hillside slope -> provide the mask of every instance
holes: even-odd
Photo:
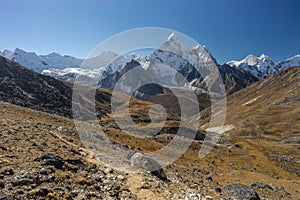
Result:
[[[70,108],[71,108],[71,98],[72,92],[71,88],[66,85],[62,82],[58,81],[53,78],[41,75],[26,68],[10,60],[0,56],[0,100],[9,102],[26,107],[28,107],[47,112],[59,114],[59,115],[71,117],[72,115]]]
[[[224,154],[231,172],[227,174],[227,180],[239,176],[246,181],[253,178],[257,178],[263,175],[268,175],[264,179],[274,183],[274,178],[278,180],[296,184],[299,189],[300,181],[300,158],[299,154],[300,146],[300,97],[300,67],[294,67],[271,76],[235,93],[227,98],[227,112],[225,124],[233,128],[223,135],[222,140],[229,141]],[[209,120],[210,112],[209,108],[202,112],[201,127],[205,129]],[[293,198],[297,199],[300,196],[298,192]],[[290,185],[285,182],[285,186]]]

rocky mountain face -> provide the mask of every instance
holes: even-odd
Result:
[[[229,65],[224,64],[224,65],[219,66],[220,74],[224,82],[225,88],[228,94],[231,94],[252,84],[259,80],[254,76],[246,71],[241,70],[237,70],[228,66]]]
[[[100,88],[104,88],[112,90],[117,82],[125,73],[134,68],[141,65],[140,64],[140,63],[134,60],[130,60],[130,61],[123,63],[122,64],[122,68],[116,71],[113,71],[109,68],[103,72],[99,82],[98,85]],[[114,63],[110,64],[113,65],[114,65]]]

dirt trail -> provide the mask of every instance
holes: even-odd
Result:
[[[148,189],[144,189],[143,186],[143,182],[144,180],[142,175],[135,173],[130,173],[128,177],[127,185],[130,191],[137,196],[138,199],[145,200],[149,199],[150,200],[155,199],[159,200],[163,200],[166,199],[162,197],[155,194],[150,190]]]
[[[143,176],[140,174],[131,172],[128,176],[127,179],[127,185],[130,191],[137,196],[138,199],[144,200],[149,199],[149,200],[154,199],[163,200],[166,198],[160,197],[159,197],[152,192],[152,191],[147,189],[143,189]],[[71,142],[63,138],[60,133],[56,133],[52,131],[50,132],[52,136],[57,138],[66,144],[79,149],[86,154],[86,160],[91,163],[103,166],[110,167],[96,159],[94,159],[94,155],[93,152],[89,151],[89,150]]]

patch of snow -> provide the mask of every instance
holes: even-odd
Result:
[[[231,130],[234,129],[234,125],[230,124],[229,125],[221,126],[206,128],[205,131],[210,132],[216,133],[218,134],[222,134]]]
[[[262,96],[260,94],[259,96],[242,104],[242,106],[248,105],[256,101],[258,101],[256,100]]]

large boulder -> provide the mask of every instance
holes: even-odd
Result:
[[[254,190],[247,186],[240,184],[233,184],[225,187],[224,190],[223,190],[227,197],[228,198],[230,198],[238,200],[260,200],[259,196],[258,195]]]
[[[167,177],[164,171],[161,166],[157,161],[150,157],[146,155],[139,153],[135,153],[131,158],[131,163],[133,167],[136,167],[141,168],[147,171],[151,172],[151,174],[163,180],[167,180]]]

